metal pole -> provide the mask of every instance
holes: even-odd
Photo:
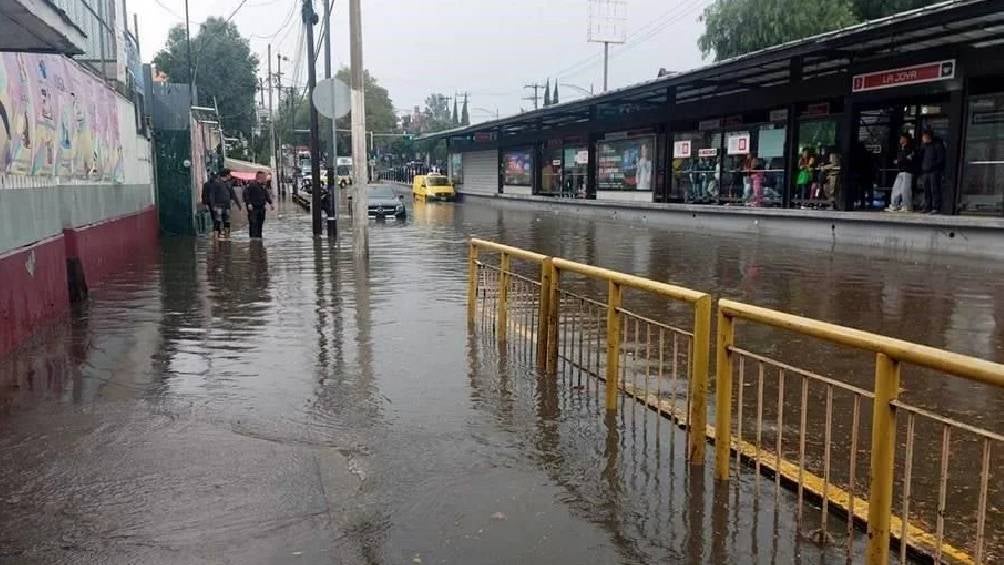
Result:
[[[604,62],[603,85],[603,91],[606,92],[608,88],[608,64],[609,46],[609,42],[604,42]]]
[[[368,256],[368,157],[366,149],[365,105],[364,96],[364,75],[362,51],[361,14],[360,0],[350,0],[350,50],[351,72],[351,108],[352,152],[355,196],[353,200],[353,253],[358,257]]]
[[[275,156],[277,168],[277,172],[279,176],[279,189],[283,194],[280,196],[285,196],[286,189],[284,187],[282,180],[282,173],[281,136],[281,129],[276,135],[276,141]],[[281,67],[282,57],[281,53],[277,53],[277,69],[275,77],[276,83],[277,107],[281,107],[281,96],[282,92],[281,81]]]
[[[311,184],[311,200],[312,232],[315,237],[321,235],[322,231],[321,218],[319,128],[319,120],[317,111],[312,102],[314,90],[316,86],[316,68],[314,56],[314,44],[313,27],[317,22],[317,17],[312,7],[311,0],[304,0],[302,11],[303,21],[306,27],[307,39],[308,87],[307,99],[309,107],[310,125]]]
[[[329,198],[329,207],[327,211],[327,232],[329,237],[337,237],[337,215],[340,195],[336,188],[335,177],[335,170],[337,159],[337,137],[335,120],[331,119],[329,137],[326,181]],[[324,75],[326,79],[330,79],[332,75],[331,58],[332,53],[331,44],[331,11],[332,3],[328,0],[322,0],[324,9],[325,32],[324,43]],[[334,97],[332,96],[332,107],[334,104]]]
[[[188,0],[185,0],[185,15],[186,37],[188,82],[190,102],[189,103],[190,107],[196,105],[196,101],[194,99],[194,86],[192,72],[193,74],[191,43],[190,28],[189,5]]]
[[[273,81],[271,51],[271,44],[268,44],[267,58],[268,62],[268,78],[267,82],[268,94],[268,106],[270,146],[270,167],[272,170],[272,181],[271,185],[273,194],[277,199],[279,198],[278,183],[278,173],[276,157],[275,129],[274,125],[275,121],[273,111]]]

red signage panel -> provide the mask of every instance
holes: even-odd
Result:
[[[955,60],[944,60],[905,67],[855,75],[852,80],[852,92],[862,92],[915,84],[954,79],[956,64]]]

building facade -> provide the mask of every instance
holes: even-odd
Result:
[[[125,4],[106,2],[95,11],[90,4],[80,7],[82,20],[101,19],[89,31],[76,59],[65,57],[61,48],[55,53],[7,51],[0,55],[0,282],[0,355],[11,350],[39,328],[67,310],[72,299],[80,298],[130,261],[156,250],[158,230],[150,143],[144,115],[137,38],[126,26]]]

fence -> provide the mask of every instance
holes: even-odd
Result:
[[[806,532],[820,543],[835,543],[835,532],[828,522],[830,513],[847,518],[847,554],[852,561],[854,527],[868,529],[867,563],[888,563],[893,548],[902,562],[913,556],[937,562],[988,563],[1000,557],[1004,499],[993,478],[1002,435],[903,401],[901,371],[907,364],[1004,390],[1004,365],[724,299],[718,304],[715,400],[709,403],[708,388],[712,298],[705,293],[473,238],[469,247],[468,322],[493,335],[501,349],[533,365],[543,374],[578,377],[578,387],[603,382],[606,410],[623,410],[630,400],[669,418],[688,430],[688,459],[694,466],[704,463],[706,442],[714,443],[715,476],[722,481],[745,469],[773,478],[779,492],[782,486],[797,492],[799,529],[806,497],[821,505],[818,527]],[[875,355],[873,387],[865,388],[737,346],[734,332],[738,322],[770,331],[770,340],[782,339],[775,333],[782,331]],[[968,450],[976,463],[969,473],[950,473],[953,452]],[[937,464],[925,469],[917,457],[919,443],[921,452],[930,443],[938,452]],[[949,494],[949,476],[959,485]],[[786,434],[786,423],[798,432]],[[716,425],[706,425],[709,412]]]

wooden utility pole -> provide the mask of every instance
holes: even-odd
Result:
[[[535,82],[533,83],[524,85],[523,89],[532,89],[534,95],[523,98],[525,100],[532,101],[534,105],[534,110],[538,109],[539,91],[545,86]]]
[[[368,256],[368,156],[366,148],[366,135],[364,89],[364,73],[362,49],[361,18],[360,0],[350,0],[350,16],[351,108],[352,152],[355,196],[353,200],[353,254],[360,258]]]
[[[317,23],[318,19],[311,4],[312,0],[303,0],[302,15],[307,37],[308,87],[307,100],[309,109],[310,123],[311,186],[311,200],[312,232],[315,237],[320,236],[322,232],[321,211],[319,129],[319,122],[318,113],[313,104],[313,95],[316,84],[316,68],[314,54],[314,43],[313,26]]]

